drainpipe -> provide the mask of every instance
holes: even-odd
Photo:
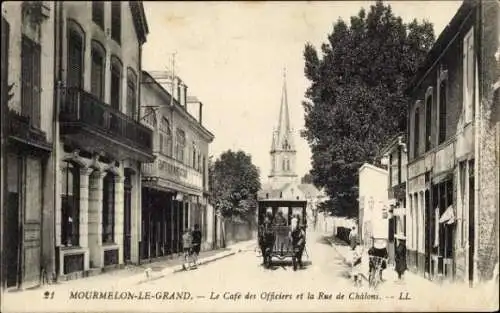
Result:
[[[474,146],[474,227],[475,231],[474,238],[473,275],[473,286],[476,286],[479,281],[478,264],[479,240],[479,235],[480,231],[479,224],[479,209],[480,201],[479,197],[480,193],[480,172],[479,168],[480,150],[480,141],[482,137],[482,122],[480,100],[479,90],[480,90],[478,74],[479,66],[480,47],[480,42],[482,33],[481,28],[482,20],[481,16],[482,12],[482,8],[481,1],[478,1],[476,9],[476,17],[475,26],[476,30],[474,35],[475,39],[474,48],[475,56],[474,60],[475,64],[474,83],[475,88],[474,89],[474,127],[475,131]]]
[[[55,6],[54,33],[54,50],[55,60],[54,64],[55,84],[52,131],[53,131],[52,145],[53,169],[54,195],[54,210],[53,214],[54,222],[53,230],[54,252],[55,255],[52,261],[51,267],[56,273],[52,272],[52,279],[56,282],[59,275],[59,255],[57,252],[57,231],[56,227],[57,223],[56,216],[58,194],[57,189],[58,154],[59,134],[59,110],[61,101],[62,81],[62,57],[63,53],[62,49],[63,45],[63,21],[62,17],[63,1],[56,1]]]

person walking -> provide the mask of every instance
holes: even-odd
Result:
[[[406,246],[405,244],[406,238],[404,235],[400,235],[395,238],[398,240],[398,244],[395,251],[395,269],[398,275],[398,280],[401,281],[404,273],[407,269],[406,254]]]
[[[192,237],[190,229],[186,229],[182,237],[183,248],[184,258],[182,266],[183,270],[187,270],[190,266],[190,258],[192,251]]]
[[[201,247],[202,234],[200,229],[199,224],[194,224],[194,229],[192,233],[192,252],[194,267],[195,269],[197,266],[197,262]]]
[[[291,239],[292,245],[295,261],[293,265],[294,270],[296,270],[298,265],[302,268],[303,268],[302,257],[305,247],[306,242],[305,233],[301,226],[297,223],[291,233]]]
[[[355,248],[358,243],[359,245],[359,240],[357,228],[355,225],[353,225],[349,234],[349,244],[352,250],[353,249]]]

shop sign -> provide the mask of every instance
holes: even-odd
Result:
[[[454,166],[455,157],[454,150],[454,144],[453,142],[448,145],[437,152],[435,157],[435,161],[434,172],[437,173],[443,172],[445,171],[452,170]]]
[[[425,161],[424,159],[420,159],[414,163],[408,165],[408,177],[411,178],[415,177],[424,173],[425,173]]]
[[[425,175],[421,175],[419,176],[414,178],[408,181],[408,187],[409,193],[417,192],[421,191],[425,189]]]

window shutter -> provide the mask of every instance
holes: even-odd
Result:
[[[32,55],[33,59],[33,63],[32,67],[33,71],[32,80],[32,92],[33,96],[32,99],[31,122],[34,127],[40,128],[40,122],[41,88],[40,84],[41,76],[41,68],[40,70],[41,63],[41,59],[40,61],[41,55],[40,46],[33,43],[33,53]]]

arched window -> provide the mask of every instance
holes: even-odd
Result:
[[[185,161],[185,156],[184,154],[186,146],[186,139],[185,132],[182,130],[178,128],[176,131],[176,152],[177,160],[184,163]]]
[[[105,176],[103,180],[103,198],[102,203],[103,207],[102,212],[102,243],[114,243],[114,227],[115,199],[115,175],[109,171]]]
[[[72,163],[65,161],[62,173],[61,207],[61,244],[65,246],[79,246],[79,202],[80,198],[79,196],[80,190],[79,167]]]
[[[433,88],[429,87],[425,95],[425,151],[427,151],[431,149],[432,145],[432,141],[431,126],[433,122],[432,112],[433,108]]]
[[[121,90],[122,68],[122,64],[120,60],[116,56],[112,56],[111,59],[111,91],[110,89],[111,95],[111,105],[115,110],[120,110],[121,106]]]
[[[76,21],[72,20],[68,20],[68,28],[67,55],[68,53],[67,62],[67,86],[72,87],[83,88],[83,80],[84,58],[84,53],[85,33],[80,25]]]
[[[137,120],[138,116],[136,91],[137,87],[137,76],[132,68],[128,68],[127,71],[127,109],[126,114],[135,120]]]
[[[163,117],[160,124],[160,130],[159,134],[160,144],[160,152],[168,156],[172,156],[172,135],[169,121],[167,118]]]
[[[104,47],[97,41],[93,40],[91,48],[91,57],[92,61],[91,70],[91,92],[102,101],[104,100],[105,80],[105,65],[106,53]]]

